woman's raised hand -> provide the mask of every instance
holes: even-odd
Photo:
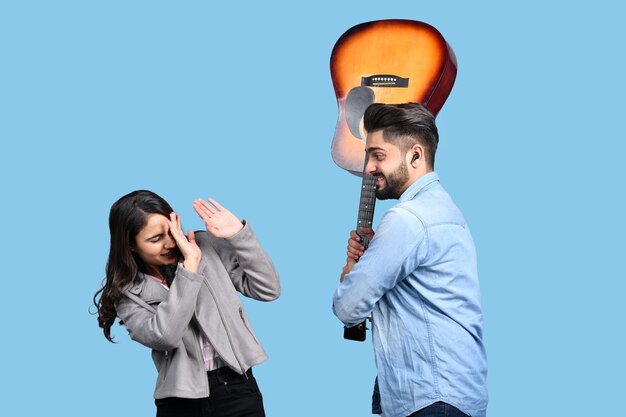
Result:
[[[243,228],[243,223],[234,215],[210,197],[207,201],[200,199],[196,199],[193,204],[195,210],[204,222],[207,231],[216,237],[224,238],[228,238],[233,236]]]
[[[188,237],[185,236],[181,226],[180,217],[175,212],[171,212],[169,222],[170,232],[182,254],[184,258],[183,265],[186,269],[192,272],[197,272],[201,256],[201,251],[195,240],[195,238],[193,230],[189,230]]]

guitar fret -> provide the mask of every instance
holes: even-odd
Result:
[[[359,227],[372,227],[376,199],[375,194],[376,187],[375,182],[376,182],[375,177],[364,172],[363,175],[362,186],[359,205],[359,210],[357,220],[357,232],[362,239],[362,244],[367,248],[369,244],[369,239],[359,231]]]

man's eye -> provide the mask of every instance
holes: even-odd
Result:
[[[376,154],[375,157],[375,159],[380,161],[380,160],[384,159],[384,155],[380,154]]]

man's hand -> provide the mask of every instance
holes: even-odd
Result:
[[[355,230],[351,230],[348,242],[347,251],[347,257],[346,264],[343,268],[342,273],[340,278],[340,282],[342,282],[345,276],[350,272],[352,268],[363,254],[366,248],[362,243],[362,240]],[[358,230],[363,234],[371,241],[374,236],[374,231],[370,228],[362,227]]]
[[[346,261],[346,265],[343,267],[342,272],[340,278],[340,282],[343,282],[344,277],[350,272],[352,268],[356,263],[357,262],[349,257],[348,257]]]
[[[350,232],[350,237],[348,241],[348,248],[347,256],[357,262],[363,254],[366,249],[362,242],[362,240],[355,230]],[[374,232],[371,228],[361,227],[360,232],[366,236],[370,242],[374,236]]]

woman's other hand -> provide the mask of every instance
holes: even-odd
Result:
[[[193,204],[195,210],[204,222],[207,231],[216,237],[223,238],[228,238],[233,236],[239,232],[243,227],[243,223],[234,215],[210,197],[207,201],[200,199],[196,199]]]
[[[172,212],[169,219],[170,232],[182,254],[184,258],[183,265],[186,269],[192,272],[197,272],[201,256],[201,251],[195,240],[194,231],[190,229],[186,238],[181,226],[180,217],[176,213]]]

